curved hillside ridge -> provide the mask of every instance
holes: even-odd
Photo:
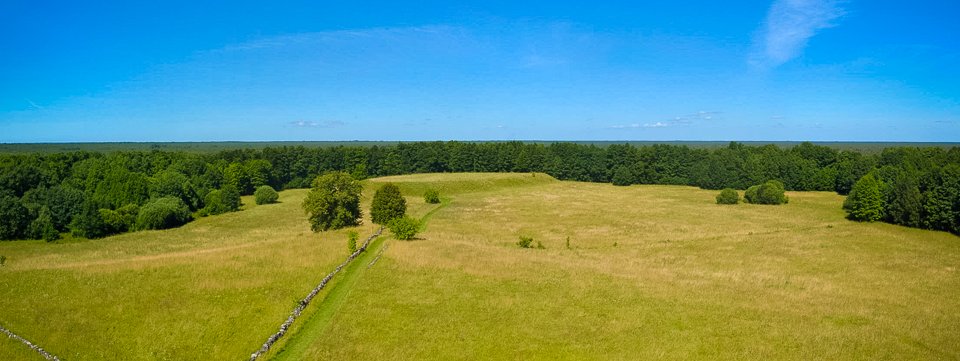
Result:
[[[367,179],[367,182],[379,184],[386,183],[393,183],[400,187],[405,195],[420,195],[428,189],[434,189],[440,192],[442,197],[444,194],[484,192],[510,188],[541,185],[560,182],[546,173],[427,173],[425,174],[418,174],[391,176]]]

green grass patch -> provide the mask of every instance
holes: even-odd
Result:
[[[414,360],[507,359],[556,360],[717,359],[960,359],[960,238],[950,234],[877,223],[845,221],[841,196],[827,192],[787,192],[791,203],[775,207],[747,204],[716,206],[716,192],[681,186],[630,186],[558,181],[541,174],[426,174],[365,180],[367,197],[383,181],[397,184],[407,199],[409,215],[430,221],[416,241],[391,242],[376,265],[367,269],[375,248],[344,270],[280,345],[278,357],[294,359]],[[346,231],[312,234],[300,207],[305,190],[281,191],[279,204],[258,207],[247,197],[244,211],[200,219],[177,229],[131,233],[93,241],[0,243],[0,253],[9,257],[0,274],[0,323],[67,360],[246,359],[273,332],[305,294],[346,256]],[[21,345],[0,340],[0,359],[28,359]],[[532,237],[547,249],[532,251],[516,247],[518,236]],[[442,205],[425,204],[421,197],[426,188],[440,189]],[[367,221],[358,229],[362,239],[376,228]]]

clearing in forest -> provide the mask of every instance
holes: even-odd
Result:
[[[366,180],[363,212],[368,216],[369,197],[382,182],[395,182],[406,196],[410,215],[429,218],[416,241],[379,240],[374,250],[385,249],[382,257],[369,268],[370,252],[322,293],[269,356],[281,359],[457,360],[462,359],[947,359],[960,357],[960,241],[955,235],[878,223],[868,224],[845,221],[841,196],[826,192],[789,192],[789,205],[714,205],[716,192],[681,186],[631,186],[557,181],[544,174],[423,174]],[[204,218],[173,230],[130,233],[98,240],[49,244],[31,241],[0,243],[0,253],[9,258],[0,272],[0,323],[67,360],[122,359],[243,359],[259,347],[307,292],[347,255],[346,231],[312,234],[299,205],[306,190],[281,191],[280,204],[256,206],[246,197],[247,210]],[[14,342],[0,341],[0,359],[26,359],[34,356]],[[520,236],[531,237],[546,249],[520,249],[516,244]],[[421,196],[428,189],[439,190],[443,204],[425,204]],[[376,229],[367,221],[357,229],[364,238]]]

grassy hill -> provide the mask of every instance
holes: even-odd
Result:
[[[129,233],[104,239],[54,244],[32,241],[0,242],[0,254],[8,257],[5,267],[0,267],[0,324],[67,360],[241,359],[250,355],[278,327],[298,301],[325,275],[348,255],[345,232],[313,234],[300,207],[305,189],[281,192],[280,203],[258,206],[247,196],[244,211],[199,219],[178,229]],[[0,345],[0,360],[20,359],[22,345],[6,342]],[[361,234],[371,234],[374,226],[362,226]]]
[[[318,299],[271,355],[276,359],[438,359],[954,359],[960,357],[960,237],[884,224],[864,224],[845,221],[837,194],[822,192],[789,193],[789,205],[714,205],[715,192],[677,186],[631,186],[557,181],[543,174],[423,174],[367,180],[365,196],[382,182],[391,181],[403,190],[414,216],[431,214],[422,234],[414,241],[381,240],[382,258],[372,265],[368,254]],[[0,323],[66,359],[239,359],[247,357],[282,322],[298,300],[347,254],[344,232],[312,234],[299,207],[305,190],[282,191],[280,205],[252,206],[242,212],[206,218],[174,230],[134,233],[98,240],[67,243],[3,242],[0,253],[9,257],[0,274]],[[0,341],[0,359],[22,359],[24,346]],[[443,205],[426,205],[420,196],[428,188],[440,189]],[[515,244],[520,236],[532,237],[546,249],[521,249]],[[360,234],[370,234],[374,228],[367,222]]]

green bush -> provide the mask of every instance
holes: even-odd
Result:
[[[744,196],[744,201],[747,203],[751,203],[751,204],[759,202],[758,201],[758,196],[757,198],[758,191],[760,187],[759,185],[753,185],[755,186],[751,186],[745,191]]]
[[[404,217],[406,210],[406,203],[398,187],[391,183],[387,183],[375,192],[372,201],[370,213],[372,222],[381,225],[387,224],[393,220]]]
[[[721,191],[716,197],[716,204],[735,204],[739,203],[740,199],[739,193],[735,190],[730,188],[726,188]]]
[[[164,197],[149,201],[141,208],[137,217],[137,229],[165,229],[179,226],[184,224],[191,220],[189,208],[185,205],[181,199],[174,197]]]
[[[789,200],[785,193],[784,187],[783,183],[775,180],[771,180],[759,185],[752,186],[747,189],[744,195],[744,199],[747,203],[758,204],[776,205],[788,203]]]
[[[29,217],[27,208],[23,206],[21,202],[17,197],[11,196],[0,197],[0,240],[10,240],[23,238],[26,234],[31,221]]]
[[[532,248],[533,239],[532,237],[520,236],[518,241],[517,244],[520,248]]]
[[[359,235],[357,231],[349,231],[347,235],[348,235],[348,240],[347,244],[349,252],[352,254],[357,251],[357,242]]]
[[[209,191],[204,200],[205,206],[202,212],[205,215],[215,215],[239,210],[241,204],[239,191],[234,187],[230,185],[226,185],[222,189]]]
[[[7,259],[7,257],[3,255],[0,255],[0,266],[4,266]]]
[[[761,185],[757,194],[759,204],[766,204],[775,205],[788,203],[789,199],[785,194],[785,191],[783,183],[775,180],[771,180]]]
[[[135,204],[129,204],[115,210],[103,209],[99,210],[101,218],[106,226],[107,232],[111,234],[124,232],[134,230],[136,226],[137,217],[139,212],[139,207]]]
[[[425,192],[424,197],[424,201],[427,203],[432,204],[436,204],[440,203],[440,199],[438,191],[434,189],[430,189]]]
[[[420,222],[413,218],[404,216],[404,217],[392,220],[387,226],[396,239],[401,240],[410,240],[414,239],[420,228]]]
[[[279,197],[278,193],[274,189],[268,185],[262,185],[257,188],[254,193],[255,203],[258,205],[276,203]]]

